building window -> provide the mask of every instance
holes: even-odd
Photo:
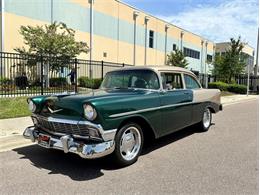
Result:
[[[211,63],[212,61],[212,55],[209,55],[208,53],[207,57],[207,61]]]
[[[177,47],[176,48],[176,44],[173,44],[173,51],[176,51]]]
[[[196,59],[200,59],[200,52],[189,48],[184,47],[184,55],[187,57],[195,58]]]
[[[149,33],[149,48],[154,48],[154,31],[150,30]]]

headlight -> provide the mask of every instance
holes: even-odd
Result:
[[[92,105],[86,104],[84,106],[84,113],[85,117],[89,120],[94,120],[95,119],[97,115],[96,110],[91,106]]]
[[[30,101],[29,99],[28,108],[31,112],[35,112],[36,108],[36,106],[31,99]]]

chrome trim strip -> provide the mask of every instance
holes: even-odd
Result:
[[[165,108],[174,107],[187,105],[196,103],[200,103],[198,102],[186,102],[184,103],[174,104],[162,106],[150,108],[143,109],[139,110],[126,112],[117,114],[110,115],[109,117],[111,118],[120,117],[128,115],[135,114],[139,113],[144,112],[152,111]]]

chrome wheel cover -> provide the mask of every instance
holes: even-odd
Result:
[[[141,136],[139,130],[135,127],[131,126],[133,127],[128,127],[123,133],[120,140],[120,153],[123,158],[124,159],[128,161],[132,160],[133,159],[138,155],[141,145]]]
[[[203,125],[205,129],[206,127],[206,129],[210,126],[211,120],[211,113],[209,109],[208,108],[204,111],[203,118]]]

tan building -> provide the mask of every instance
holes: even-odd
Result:
[[[210,73],[211,63],[214,53],[214,42],[162,20],[117,0],[19,0],[1,0],[1,51],[9,52],[13,52],[15,47],[24,46],[22,37],[19,33],[19,29],[21,25],[30,25],[34,26],[48,24],[54,21],[66,23],[70,27],[76,30],[76,36],[78,40],[87,42],[92,48],[89,54],[79,56],[80,58],[138,65],[164,65],[166,60],[166,55],[170,52],[177,48],[182,49],[187,57],[189,64],[189,69],[203,73]]]
[[[242,51],[245,56],[247,56],[245,71],[246,72],[248,71],[247,67],[251,68],[249,70],[250,74],[254,73],[254,67],[255,63],[254,58],[255,60],[254,53],[255,53],[254,48],[247,44],[246,43]],[[220,43],[216,43],[216,51],[215,49],[216,55],[225,55],[226,52],[229,48],[230,50],[230,43],[228,42],[224,42]]]

